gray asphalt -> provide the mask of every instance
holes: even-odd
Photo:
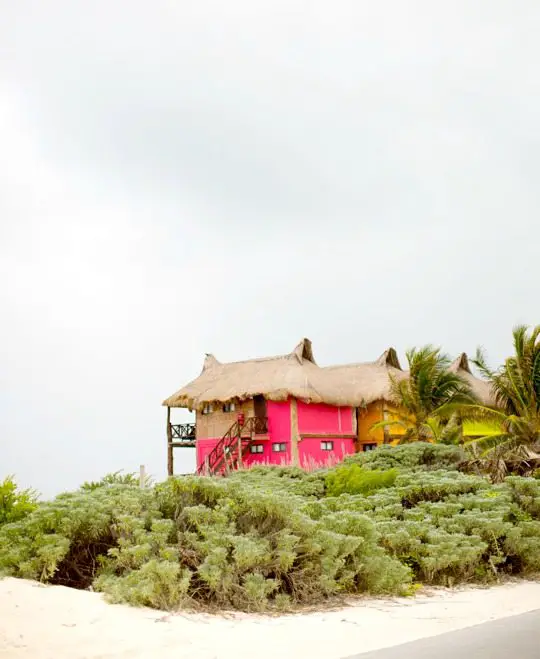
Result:
[[[358,654],[347,659],[540,659],[540,609],[532,612],[487,623],[382,650]]]

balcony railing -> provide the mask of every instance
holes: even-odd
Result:
[[[251,417],[250,420],[252,424],[250,430],[255,434],[268,434],[268,417]]]
[[[178,445],[193,446],[195,445],[196,433],[196,423],[185,423],[183,424],[171,424],[171,438],[172,442]]]

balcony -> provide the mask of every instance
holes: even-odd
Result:
[[[173,447],[195,447],[196,433],[196,423],[184,423],[182,424],[171,424],[170,427],[171,432],[170,441]]]
[[[259,416],[247,418],[246,421],[244,430],[255,435],[264,435],[268,434],[268,417]]]

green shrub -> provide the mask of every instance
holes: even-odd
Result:
[[[88,481],[83,484],[80,489],[82,490],[89,491],[102,487],[106,487],[112,485],[121,485],[140,486],[140,475],[133,473],[122,474],[121,470],[113,473],[106,474],[103,478],[98,481]],[[144,482],[145,486],[150,486],[152,483],[152,479],[150,476],[146,476]]]
[[[37,493],[31,489],[19,490],[12,476],[8,476],[0,484],[0,526],[7,523],[14,522],[22,519],[34,510],[37,506]]]
[[[314,602],[339,593],[369,592],[373,593],[400,592],[410,583],[410,570],[387,554],[379,545],[375,525],[367,516],[348,511],[329,513],[316,521],[300,509],[299,502],[308,500],[286,494],[270,494],[252,490],[231,479],[189,478],[171,480],[152,489],[143,489],[120,485],[63,495],[41,506],[22,521],[0,528],[0,568],[9,574],[82,588],[92,585],[114,600],[173,609],[190,601],[205,605],[253,610]]]
[[[345,462],[358,464],[370,469],[388,470],[396,467],[400,471],[405,470],[437,470],[444,469],[448,470],[457,469],[465,462],[466,457],[463,451],[459,446],[439,444],[434,444],[423,442],[393,446],[389,445],[383,445],[373,451],[358,453],[347,457]]]
[[[533,519],[540,520],[540,481],[532,478],[524,478],[515,476],[511,476],[505,480],[505,484],[509,491],[513,502],[517,504],[521,509],[530,515]]]
[[[330,471],[326,476],[325,482],[327,495],[331,497],[335,497],[345,493],[350,494],[361,494],[368,495],[379,489],[391,487],[394,483],[398,475],[397,470],[391,469],[386,471],[370,470],[364,469],[357,464],[349,464],[341,466]]]
[[[324,496],[324,470],[309,473],[297,467],[285,466],[256,466],[248,469],[233,472],[228,478],[232,481],[240,483],[245,487],[265,492],[282,492],[307,497],[314,497],[318,498]]]

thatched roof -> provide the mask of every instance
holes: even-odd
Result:
[[[209,403],[222,403],[234,400],[246,400],[262,394],[267,400],[282,401],[291,397],[311,403],[325,403],[336,406],[349,406],[360,407],[377,400],[392,401],[390,374],[396,379],[407,378],[407,373],[402,370],[395,349],[390,347],[374,362],[319,367],[314,360],[311,340],[304,338],[291,353],[273,357],[226,363],[221,363],[211,354],[206,354],[201,375],[162,402],[165,406],[198,409]],[[457,369],[470,383],[474,390],[483,402],[491,402],[489,395],[489,385],[473,376],[468,365],[467,357],[464,353],[452,365],[451,369]]]
[[[360,406],[389,395],[389,384],[388,371],[401,373],[396,351],[391,347],[376,362],[323,368],[316,364],[313,354],[311,340],[303,339],[291,353],[274,357],[227,363],[221,363],[212,355],[206,355],[201,375],[164,401],[163,405],[171,407],[187,407],[191,409],[200,409],[207,403],[249,399],[257,395],[264,395],[266,399],[280,401],[292,397],[311,403],[325,403],[337,406]]]
[[[390,374],[396,379],[402,379],[406,377],[406,373],[402,370],[396,352],[394,348],[388,348],[378,359],[373,362],[350,364],[327,367],[323,369],[329,376],[335,387],[341,391],[343,398],[349,401],[348,405],[357,406],[366,405],[377,400],[392,401],[391,383]]]
[[[492,406],[496,405],[495,399],[490,386],[487,382],[474,376],[470,367],[469,360],[466,353],[461,353],[454,361],[451,365],[449,370],[457,373],[468,382],[474,394],[475,394],[482,404]]]

